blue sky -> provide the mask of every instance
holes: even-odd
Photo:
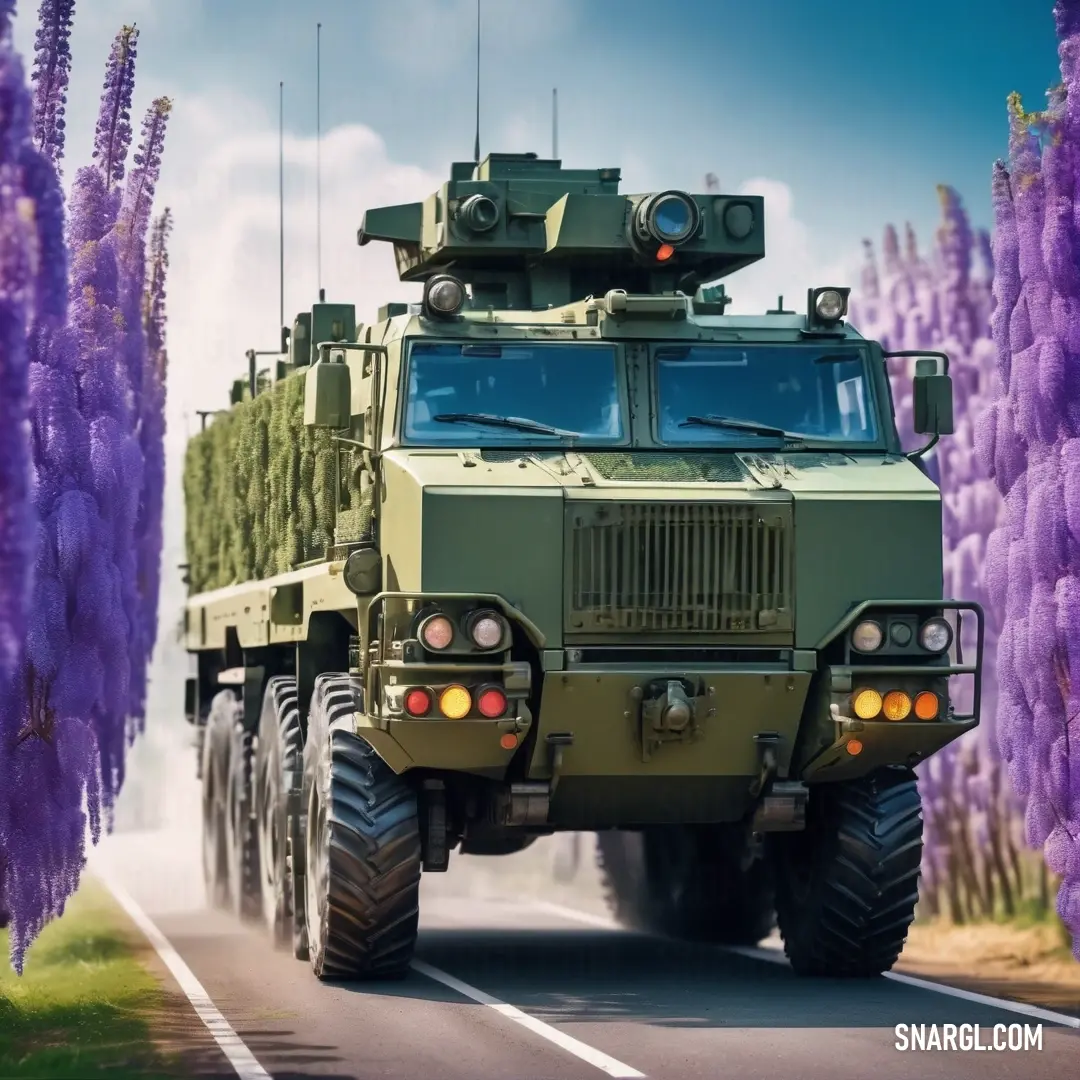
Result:
[[[677,187],[701,190],[706,171],[717,173],[723,189],[766,195],[767,260],[732,279],[733,312],[762,311],[781,291],[794,304],[809,284],[857,284],[862,238],[879,240],[885,223],[914,223],[925,251],[937,222],[936,183],[957,187],[976,225],[990,226],[989,178],[992,162],[1006,150],[1006,96],[1015,88],[1035,107],[1059,75],[1051,0],[831,0],[665,0],[483,0],[481,150],[550,152],[551,88],[560,88],[560,155],[570,167],[621,166],[625,192]],[[381,244],[357,249],[354,235],[366,207],[423,198],[443,182],[449,161],[470,159],[474,135],[475,0],[76,0],[66,179],[88,160],[104,64],[112,37],[124,22],[136,21],[141,33],[136,80],[136,122],[156,94],[174,98],[158,200],[175,214],[169,289],[170,349],[166,564],[183,561],[179,471],[196,410],[226,405],[228,381],[244,372],[244,349],[274,347],[278,324],[277,83],[286,82],[286,320],[315,299],[315,23],[323,22],[323,282],[331,299],[354,301],[363,319],[388,299],[417,299],[415,288],[397,283],[390,252]],[[15,43],[31,51],[38,3],[20,0]]]
[[[800,218],[815,235],[827,233],[846,246],[891,218],[912,218],[924,235],[936,218],[933,184],[946,181],[959,188],[977,224],[989,225],[989,168],[1006,144],[1005,96],[1014,88],[1036,105],[1058,71],[1050,0],[907,0],[905,4],[844,0],[819,5],[808,0],[667,0],[483,0],[482,143],[489,149],[550,149],[550,87],[560,87],[562,153],[574,165],[623,164],[627,179],[699,187],[704,171],[715,170],[728,188],[749,177],[767,176],[791,185]],[[278,79],[286,80],[288,127],[299,132],[314,130],[314,23],[323,21],[323,124],[364,123],[384,137],[390,157],[441,173],[450,157],[468,157],[473,143],[473,0],[333,0],[300,4],[278,0],[157,0],[144,31],[142,68],[173,87],[244,94],[276,108]],[[107,2],[108,8],[142,17],[142,3]],[[152,38],[158,22],[169,32]]]

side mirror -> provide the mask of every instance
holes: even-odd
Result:
[[[954,433],[953,399],[953,388],[951,378],[948,374],[939,372],[937,361],[931,357],[917,359],[913,385],[913,427],[917,434],[945,435]]]
[[[306,426],[316,428],[328,428],[338,430],[348,427],[350,423],[351,385],[349,366],[343,362],[334,362],[321,359],[309,368],[305,375],[304,406],[304,422]]]

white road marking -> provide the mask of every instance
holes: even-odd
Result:
[[[1015,1002],[932,982],[897,972],[887,972],[884,977],[903,983],[972,1002],[1004,1009],[1036,1019],[1073,1028],[1080,1029],[1080,1018],[1064,1014],[1019,1002]]]
[[[1080,1018],[1027,1004],[982,994],[891,971],[884,973],[884,977],[900,983],[974,1003],[993,1007],[1047,1022],[1080,1030]],[[531,908],[586,925],[604,929],[614,930],[623,929],[615,920],[559,904],[542,901],[528,901]],[[758,947],[718,946],[725,951],[755,959],[786,965],[787,961],[780,944],[771,942]]]
[[[602,929],[628,932],[613,918],[579,910],[563,905],[546,901],[530,900],[528,905],[536,910]]]
[[[271,1075],[260,1064],[247,1046],[214,1004],[197,978],[165,936],[124,888],[99,868],[94,867],[93,873],[106,887],[151,943],[158,955],[170,971],[241,1080],[272,1080]]]
[[[487,994],[483,991],[421,961],[413,961],[412,969],[452,989],[463,996],[490,1008],[610,1076],[624,1078],[644,1078],[645,1074],[570,1036],[556,1028],[525,1013],[519,1009]]]

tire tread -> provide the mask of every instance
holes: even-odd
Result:
[[[828,794],[830,818],[835,822],[835,858],[821,869],[809,906],[778,903],[778,919],[786,956],[797,973],[833,977],[864,977],[878,975],[891,968],[902,951],[917,903],[922,847],[922,810],[916,779],[907,769],[882,770],[858,781],[838,783]]]
[[[325,941],[318,957],[312,952],[317,975],[323,978],[398,979],[406,974],[413,958],[418,928],[421,855],[416,796],[412,789],[383,762],[368,743],[341,724],[346,712],[351,716],[355,709],[352,688],[346,676],[327,677],[316,693],[326,711],[329,734],[329,795],[327,810],[329,868]]]

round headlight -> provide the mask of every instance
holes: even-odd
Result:
[[[659,243],[677,245],[689,239],[697,232],[700,222],[700,210],[696,202],[683,192],[669,191],[646,198],[639,206],[639,227],[643,233]]]
[[[440,315],[451,315],[457,313],[463,305],[466,297],[465,288],[461,281],[448,275],[444,275],[431,279],[425,293],[425,303],[434,312]]]
[[[816,297],[815,309],[819,317],[827,321],[832,321],[840,318],[844,309],[844,299],[841,293],[833,289],[825,289]]]
[[[952,642],[952,630],[950,626],[943,618],[932,618],[922,625],[919,634],[919,641],[921,646],[929,652],[941,653],[948,649]]]
[[[482,649],[491,649],[495,647],[504,639],[505,624],[501,618],[493,612],[485,611],[477,614],[470,620],[468,628],[469,635],[476,646]]]
[[[377,591],[378,572],[381,566],[381,557],[375,548],[364,548],[352,552],[348,557],[342,570],[342,577],[347,588],[357,595],[364,595]]]
[[[420,628],[420,638],[426,648],[435,651],[440,651],[446,648],[452,643],[454,635],[453,625],[447,617],[442,615],[434,615],[425,621]]]
[[[852,632],[852,644],[855,649],[861,652],[872,652],[878,649],[882,644],[884,635],[881,626],[876,622],[870,620],[859,623]]]

